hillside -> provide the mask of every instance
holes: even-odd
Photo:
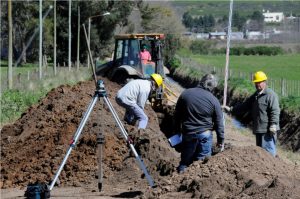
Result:
[[[294,1],[290,0],[286,1],[255,1],[239,0],[234,2],[234,7],[233,9],[238,11],[241,16],[246,16],[250,15],[255,11],[269,10],[271,12],[284,12],[284,14],[288,16],[292,13],[295,16],[300,16],[300,11],[299,9],[300,5],[300,1]],[[176,9],[180,15],[187,11],[191,12],[192,15],[207,15],[212,14],[216,18],[222,18],[225,14],[227,17],[229,10],[229,1],[173,1],[172,4]]]

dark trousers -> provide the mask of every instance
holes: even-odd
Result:
[[[182,144],[181,159],[180,164],[178,168],[179,171],[184,169],[188,166],[195,160],[202,160],[206,157],[211,156],[212,148],[212,142],[213,138],[212,133],[211,131],[206,131],[202,133],[186,135],[184,133],[182,140]]]

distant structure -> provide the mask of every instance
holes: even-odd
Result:
[[[269,11],[268,9],[265,13],[264,11],[265,10],[263,10],[264,20],[266,22],[279,22],[283,21],[284,17],[284,16],[283,12],[269,12]]]
[[[209,35],[209,39],[214,39],[225,40],[227,35],[226,32],[210,32]]]

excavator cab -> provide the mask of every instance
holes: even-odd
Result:
[[[163,61],[162,50],[163,46],[164,34],[152,33],[154,34],[121,34],[115,36],[115,47],[113,55],[113,60],[105,66],[106,75],[111,79],[119,83],[126,83],[130,79],[142,78],[145,79],[150,78],[151,73],[157,73],[165,77],[166,73],[168,73],[168,69],[163,66]],[[150,53],[151,59],[146,60],[142,59],[142,46],[146,46],[146,50]],[[102,68],[101,66],[96,69],[99,72]]]
[[[115,47],[112,61],[108,63],[96,67],[97,75],[101,72],[110,79],[120,84],[124,84],[133,79],[146,79],[150,78],[150,75],[154,73],[160,74],[165,79],[165,75],[169,73],[168,69],[163,65],[163,57],[162,52],[163,48],[164,34],[156,33],[152,33],[150,34],[121,34],[115,36]],[[163,86],[156,91],[155,102],[161,101],[163,97]],[[146,50],[149,51],[151,58],[146,60],[143,59],[143,55],[141,54],[143,46],[146,46]]]

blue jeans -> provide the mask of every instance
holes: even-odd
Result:
[[[120,100],[117,98],[116,97],[116,102],[121,106],[125,108],[126,110],[124,118],[129,124],[132,124],[134,120],[137,120],[138,122],[138,129],[145,129],[147,125],[148,121],[148,117],[147,116],[144,112],[142,108],[141,108],[136,104],[129,105],[124,103]]]
[[[263,148],[270,153],[275,157],[276,153],[276,137],[272,136],[270,133],[257,133],[256,136],[256,145],[261,147]]]
[[[206,157],[211,156],[212,150],[212,146],[213,136],[211,131],[204,131],[206,132],[195,134],[188,134],[190,135],[183,134],[182,143],[181,159],[180,164],[178,168],[178,172],[183,171],[195,160],[202,160]]]

